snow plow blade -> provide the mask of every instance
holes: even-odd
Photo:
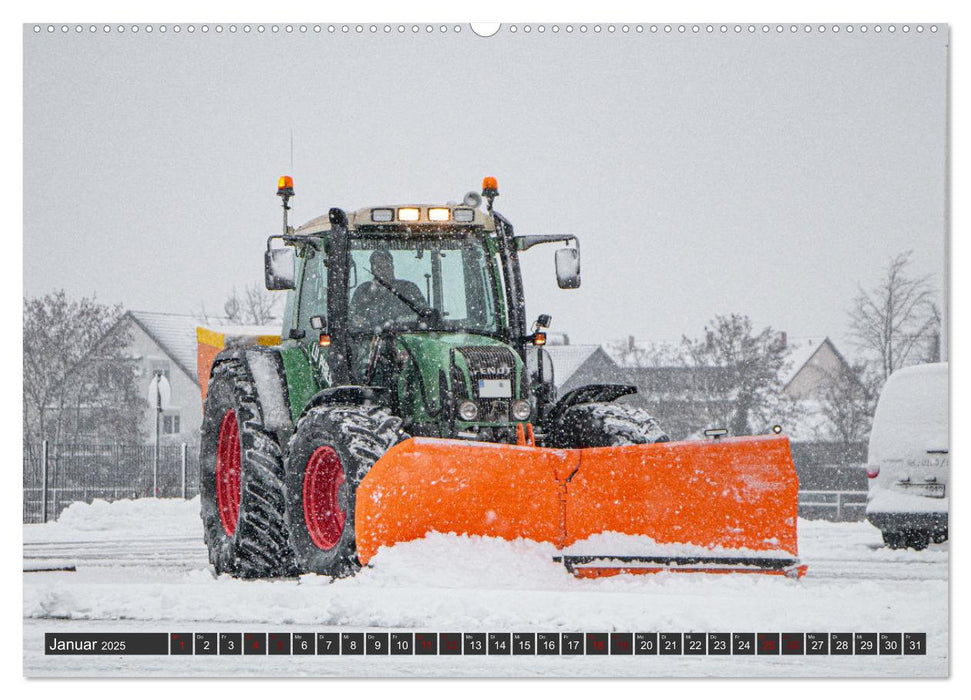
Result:
[[[580,449],[560,449],[423,438],[408,439],[388,451],[365,476],[357,491],[355,531],[360,562],[365,565],[381,547],[418,539],[430,531],[550,542],[560,550],[559,560],[579,577],[662,571],[750,572],[801,575],[806,569],[798,564],[797,535],[798,482],[787,437],[767,436]]]

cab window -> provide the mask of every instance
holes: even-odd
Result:
[[[314,316],[320,316],[326,319],[327,307],[327,276],[324,264],[324,256],[308,246],[307,255],[303,267],[303,275],[297,309],[296,328],[305,332],[305,338],[319,332],[312,328],[310,320]]]

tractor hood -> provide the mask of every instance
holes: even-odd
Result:
[[[480,382],[507,381],[510,391],[509,400],[526,396],[523,362],[511,347],[496,339],[485,335],[465,333],[427,332],[403,334],[397,338],[410,357],[412,369],[403,373],[403,380],[411,384],[411,376],[420,387],[404,386],[399,388],[412,396],[422,395],[424,406],[414,405],[430,419],[439,418],[444,407],[446,414],[454,408],[455,402],[465,399],[496,399],[490,395],[480,396]],[[490,423],[508,423],[493,416],[493,420],[482,421]]]

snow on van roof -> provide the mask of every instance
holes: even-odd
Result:
[[[908,367],[894,372],[887,381],[881,392],[874,417],[869,444],[868,461],[872,463],[880,461],[895,454],[901,457],[921,454],[929,450],[949,449],[948,383],[948,363],[934,363]]]

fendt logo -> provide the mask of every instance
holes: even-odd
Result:
[[[507,365],[487,366],[478,365],[470,371],[475,375],[485,375],[506,377],[511,374],[511,367]]]

